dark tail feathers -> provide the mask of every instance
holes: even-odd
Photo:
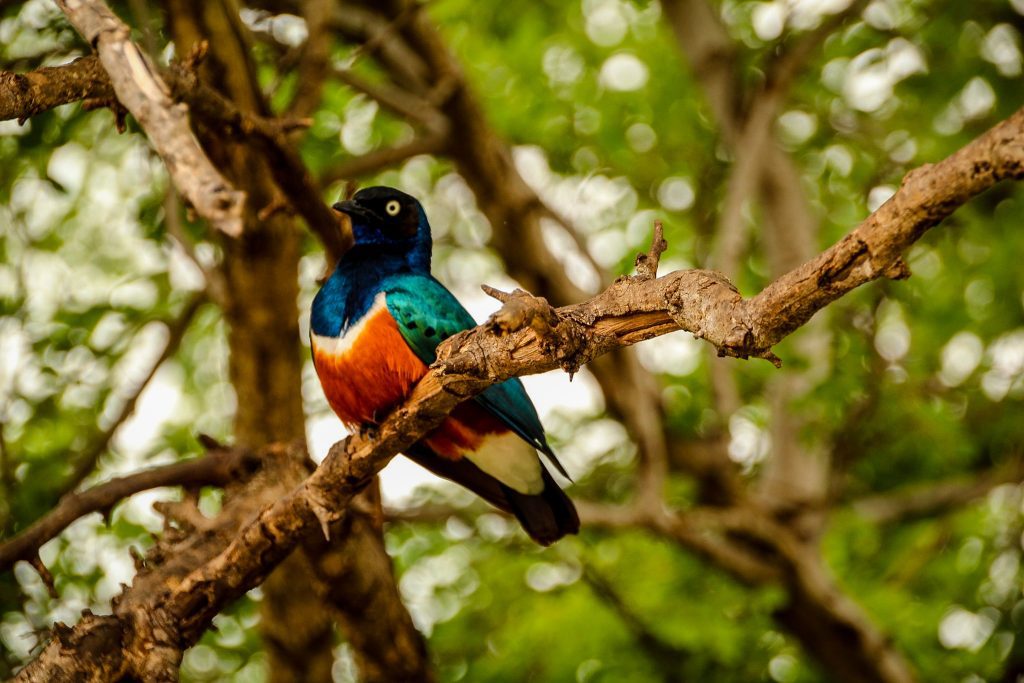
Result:
[[[460,484],[483,498],[496,507],[514,515],[531,538],[540,544],[548,546],[567,534],[577,534],[579,529],[579,517],[572,502],[541,464],[544,488],[540,494],[530,495],[519,493],[484,472],[467,459],[451,460],[440,457],[422,444],[417,444],[407,451],[407,455],[416,462],[438,475]]]
[[[557,484],[542,465],[544,488],[543,492],[537,495],[525,495],[501,484],[510,512],[514,514],[530,537],[538,543],[547,547],[567,534],[578,534],[580,524],[577,512],[571,500]]]

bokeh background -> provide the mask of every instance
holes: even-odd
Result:
[[[687,334],[670,335],[638,346],[637,359],[656,382],[666,433],[678,444],[719,444],[744,484],[757,491],[771,470],[779,412],[798,420],[794,441],[821,462],[817,548],[834,579],[927,681],[1014,681],[1024,672],[1021,466],[1024,455],[1024,194],[1007,183],[970,202],[909,252],[910,280],[874,283],[842,299],[776,350],[800,381],[778,405],[778,371],[760,361],[727,363],[734,401],[722,401],[712,354]],[[111,114],[72,104],[19,122],[0,121],[0,539],[22,530],[69,490],[200,453],[199,432],[230,443],[237,399],[228,376],[228,343],[222,311],[199,296],[224,253],[216,238],[180,206],[161,163],[134,122],[118,135]],[[635,254],[648,248],[654,218],[664,221],[669,248],[661,269],[726,266],[743,294],[754,294],[772,279],[772,243],[804,239],[766,230],[764,205],[729,193],[742,147],[728,141],[698,66],[689,61],[668,6],[633,0],[433,0],[425,5],[526,184],[575,229],[575,238],[557,220],[541,221],[544,243],[580,291],[596,291],[604,276],[630,273]],[[590,529],[549,549],[535,548],[511,521],[399,457],[380,476],[385,503],[396,517],[385,529],[403,597],[444,681],[839,681],[776,617],[787,596],[779,585],[748,586],[668,539],[641,529]],[[1022,0],[876,0],[861,4],[803,57],[767,126],[770,142],[799,169],[793,186],[814,217],[811,254],[834,242],[892,194],[907,170],[948,155],[1023,105]],[[128,548],[146,549],[164,522],[151,505],[181,492],[159,489],[132,496],[109,514],[84,517],[41,550],[60,595],[55,600],[28,564],[0,577],[0,676],[32,657],[53,621],[74,622],[84,607],[103,613],[135,571]],[[423,154],[360,175],[359,183],[398,186],[422,199],[434,228],[436,273],[481,321],[497,307],[478,286],[515,287],[492,236],[507,226],[490,224],[470,183],[444,155]],[[558,372],[525,379],[557,451],[574,478],[573,498],[616,502],[628,500],[635,485],[638,446],[587,369],[571,379]],[[413,140],[417,126],[338,80],[328,80],[298,149],[332,202],[345,190],[335,170],[349,159]],[[743,111],[749,112],[777,58],[849,5],[841,0],[709,1],[732,43]],[[185,656],[185,681],[266,681],[269,669],[258,632],[260,588],[216,618],[216,628]],[[17,71],[65,62],[88,51],[51,2],[2,3],[0,67]],[[308,31],[300,15],[242,6],[259,85],[275,111],[285,106],[298,84],[283,55],[302,46]],[[301,384],[308,442],[317,460],[345,433],[323,400],[306,349]],[[165,64],[175,53],[157,3],[110,3]],[[327,266],[322,246],[306,234],[299,260],[300,343],[306,344],[309,303]],[[331,64],[372,81],[387,78],[366,48],[340,39],[331,43]],[[680,510],[706,501],[685,468],[672,467],[665,500]],[[729,210],[742,235],[735,259],[723,264],[718,240]],[[358,676],[346,644],[336,643],[334,680]],[[953,493],[922,509],[897,504],[940,489]],[[203,512],[215,513],[220,494],[204,490]]]

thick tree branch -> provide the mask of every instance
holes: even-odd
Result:
[[[0,545],[0,572],[7,571],[16,561],[33,559],[42,545],[59,534],[74,521],[92,512],[106,513],[120,501],[136,493],[158,487],[177,486],[195,487],[208,485],[223,486],[239,477],[240,470],[252,470],[259,462],[248,453],[237,449],[217,449],[202,457],[153,468],[102,483],[84,491],[65,495],[57,506],[18,535]]]
[[[0,120],[17,119],[20,124],[30,117],[58,106],[89,98],[108,99],[115,97],[113,88],[97,56],[86,56],[61,66],[41,68],[24,74],[0,72]]]
[[[749,309],[777,310],[781,317],[766,330],[757,326],[750,329],[753,349],[769,348],[809,319],[815,312],[859,285],[882,276],[899,279],[909,276],[909,271],[899,254],[970,198],[982,192],[1002,179],[1024,179],[1024,109],[1018,111],[940,163],[921,166],[907,174],[897,192],[846,237],[817,257],[779,278],[750,300]]]
[[[616,615],[632,636],[641,650],[648,656],[661,675],[661,679],[668,683],[682,683],[685,679],[682,668],[685,662],[691,655],[688,651],[670,642],[650,628],[622,597],[609,581],[590,565],[583,565],[582,578],[598,600]]]
[[[1020,482],[1024,477],[1024,462],[1018,458],[1005,465],[974,476],[962,476],[937,482],[915,485],[884,493],[860,498],[851,502],[852,510],[874,524],[885,525],[932,517],[955,510],[983,497],[996,487],[1003,484]]]
[[[426,154],[435,154],[443,151],[448,143],[445,135],[428,135],[416,138],[405,144],[371,151],[363,155],[350,158],[324,171],[320,178],[320,182],[325,187],[341,180],[349,180],[380,171],[384,168],[416,156]]]
[[[654,280],[637,277],[622,279],[589,301],[556,310],[558,321],[542,339],[532,326],[502,334],[487,324],[452,338],[441,347],[438,360],[407,401],[372,431],[352,436],[334,446],[323,463],[303,484],[265,509],[222,550],[162,594],[159,608],[134,614],[133,631],[149,643],[142,652],[175,652],[195,641],[223,606],[260,582],[308,534],[342,520],[349,503],[390,458],[440,423],[452,408],[492,384],[512,377],[561,367],[571,369],[611,350],[680,329],[702,336],[730,355],[771,354],[764,340],[779,341],[826,304],[857,285],[883,275],[901,275],[894,267],[900,253],[964,201],[1006,177],[1024,177],[1024,113],[1023,109],[944,161],[915,170],[888,203],[821,257],[780,278],[759,295],[745,303],[723,277],[706,271],[679,271]],[[863,615],[830,582],[809,548],[768,516],[735,508],[699,514],[687,513],[681,530],[697,539],[701,529],[715,528],[772,545],[787,561],[793,609],[787,621],[803,624],[803,615],[825,611],[839,632],[855,632],[863,657],[883,657],[879,668],[890,681],[908,680],[905,667],[874,629],[865,627]],[[52,664],[45,654],[31,668],[34,673]],[[151,671],[149,659],[136,665],[138,671]]]
[[[88,615],[72,629],[58,623],[53,627],[54,635],[41,656],[23,669],[15,680],[34,681],[72,680],[113,681],[128,679],[151,681],[176,681],[183,649],[143,630],[153,625],[146,615],[157,613],[169,587],[178,584],[185,575],[220,552],[241,527],[254,517],[259,510],[285,495],[289,488],[283,483],[306,474],[306,452],[295,447],[276,445],[255,452],[260,466],[254,470],[243,468],[226,482],[224,504],[219,514],[211,520],[198,511],[195,497],[188,497],[179,503],[161,506],[160,511],[165,518],[165,528],[154,547],[143,556],[135,555],[137,572],[131,587],[112,601],[113,615],[95,618]]]
[[[87,449],[71,457],[72,471],[61,490],[61,496],[73,490],[95,469],[100,457],[106,452],[116,432],[133,413],[139,398],[163,364],[176,354],[197,312],[208,300],[205,293],[199,293],[191,298],[176,319],[167,322],[169,334],[163,349],[155,361],[151,364],[147,373],[123,402],[121,408],[108,427],[97,434]]]
[[[386,551],[377,512],[379,492],[374,484],[355,499],[350,513],[331,528],[331,541],[327,543],[322,536],[314,535],[304,546],[322,590],[322,598],[335,609],[339,625],[352,649],[363,683],[386,683],[397,680],[419,683],[434,680],[425,640],[415,627],[398,590],[391,559]],[[355,510],[364,505],[372,509],[367,512]]]
[[[242,228],[241,217],[245,195],[235,190],[213,166],[191,132],[185,107],[174,104],[168,89],[147,56],[131,41],[129,28],[115,16],[101,0],[58,0],[58,5],[78,31],[97,51],[119,101],[133,114],[165,162],[174,183],[201,215],[217,228],[231,236],[240,235]]]

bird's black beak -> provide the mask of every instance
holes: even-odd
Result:
[[[358,215],[358,206],[352,200],[346,200],[342,202],[339,202],[330,208],[341,213],[346,213],[350,216],[354,214]]]
[[[369,218],[369,212],[353,200],[346,200],[335,203],[332,208],[337,211],[346,214],[353,218]]]

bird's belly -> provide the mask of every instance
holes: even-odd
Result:
[[[531,494],[541,493],[544,485],[541,473],[541,465],[535,449],[524,441],[495,416],[474,401],[467,401],[457,406],[439,427],[424,437],[423,442],[439,456],[453,460],[466,458],[482,470],[520,493]]]
[[[312,345],[314,364],[329,405],[344,423],[352,427],[377,421],[406,398],[415,384],[427,372],[427,367],[409,348],[389,311],[382,303],[373,306],[360,323],[352,327],[343,338],[328,338],[312,335]]]
[[[311,334],[314,364],[329,405],[349,427],[377,423],[408,397],[414,386],[427,373],[427,366],[412,352],[381,297],[360,321],[338,339]],[[522,493],[538,493],[543,487],[539,460],[534,449],[507,428],[504,423],[473,400],[458,405],[436,429],[424,436],[423,442],[439,456],[453,460],[465,457],[489,474]]]

